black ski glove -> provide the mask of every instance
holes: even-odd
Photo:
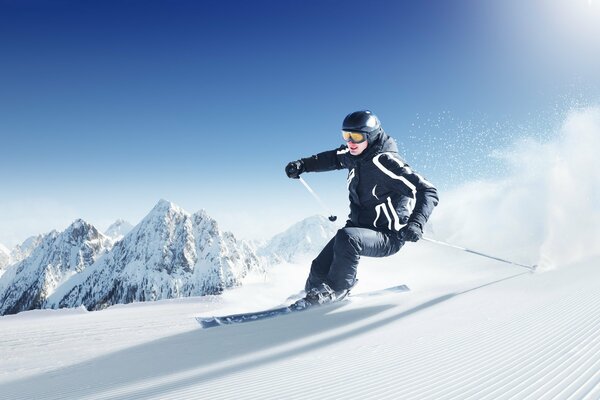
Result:
[[[285,169],[286,175],[290,178],[295,179],[299,179],[300,176],[305,170],[304,162],[302,160],[299,160],[288,163]]]
[[[401,229],[400,234],[401,239],[405,241],[416,242],[422,238],[423,233],[421,225],[417,222],[411,221],[405,227]]]

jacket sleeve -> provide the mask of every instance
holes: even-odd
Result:
[[[417,222],[423,228],[439,201],[437,190],[430,182],[414,171],[405,162],[395,155],[384,153],[374,158],[373,161],[389,179],[389,184],[392,189],[410,197],[415,199],[415,205],[408,222]]]
[[[341,146],[340,148],[333,150],[322,152],[307,158],[302,158],[306,172],[321,172],[341,169],[345,166],[343,166],[341,157],[345,152],[346,146]]]

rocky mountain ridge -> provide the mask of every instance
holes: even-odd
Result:
[[[232,233],[221,231],[216,221],[203,210],[191,215],[176,205],[162,199],[139,224],[130,229],[124,221],[118,221],[106,231],[111,235],[105,235],[83,220],[77,220],[63,232],[52,232],[29,239],[10,253],[9,257],[22,258],[7,267],[0,279],[0,315],[40,308],[84,307],[92,311],[115,304],[183,297],[219,294],[228,288],[241,285],[249,273],[262,273],[282,262],[293,262],[316,254],[335,233],[335,227],[323,217],[315,216],[300,222],[258,248],[243,240],[237,240]]]

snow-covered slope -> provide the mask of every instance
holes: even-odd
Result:
[[[308,257],[315,257],[333,236],[340,227],[340,226],[331,222],[326,218],[320,215],[316,215],[301,221],[291,227],[285,231],[275,236],[258,250],[258,254],[269,259],[271,263],[300,261]]]
[[[412,262],[435,250],[432,244],[416,244],[405,254],[362,264],[362,277],[357,292],[396,283],[407,282],[413,291],[247,324],[200,330],[193,316],[239,312],[265,305],[255,299],[281,285],[289,292],[301,286],[306,267],[288,265],[277,281],[248,285],[216,297],[193,298],[113,307],[99,312],[41,310],[0,318],[3,339],[0,343],[0,398],[17,399],[268,399],[296,398],[393,399],[600,399],[600,322],[599,259],[543,273],[530,274],[513,267],[482,261],[472,255],[453,255],[451,263],[440,258],[423,265]],[[423,269],[445,278],[437,281],[422,278]],[[284,299],[274,296],[272,306]]]
[[[46,300],[54,291],[59,286],[73,276],[81,272],[94,263],[96,259],[110,249],[111,241],[99,232],[96,228],[82,220],[77,220],[63,232],[59,233],[54,231],[44,236],[39,244],[28,257],[18,263],[12,265],[0,279],[0,315],[16,313],[22,311],[43,307]]]
[[[126,221],[121,219],[119,219],[112,224],[104,233],[107,236],[111,238],[115,242],[120,240],[128,233],[133,229],[133,225]]]
[[[115,304],[222,293],[223,289],[238,285],[248,273],[262,268],[253,252],[242,242],[237,241],[232,234],[220,232],[216,222],[203,211],[191,215],[172,203],[161,200],[145,218],[120,241],[116,243],[112,251],[83,273],[67,282],[48,300],[48,305],[54,307],[76,307],[83,305],[89,309],[99,309]]]

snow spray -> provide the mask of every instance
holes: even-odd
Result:
[[[569,111],[559,130],[547,140],[519,138],[506,149],[494,152],[494,156],[500,159],[503,169],[501,178],[468,182],[442,194],[440,204],[434,212],[430,221],[435,231],[434,238],[503,255],[538,265],[538,271],[563,267],[600,256],[600,163],[597,158],[600,153],[600,106]]]

